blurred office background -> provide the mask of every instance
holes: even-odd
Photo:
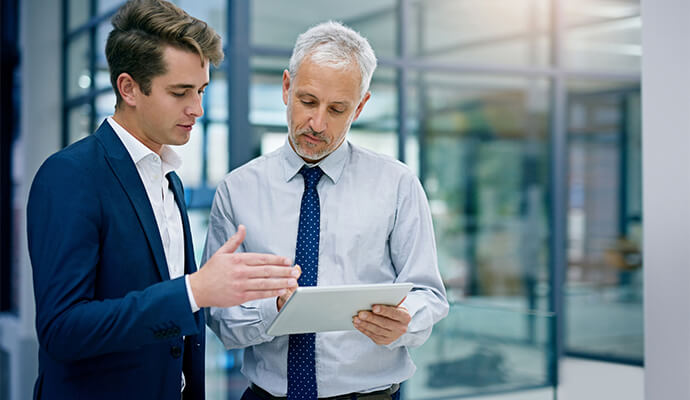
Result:
[[[287,133],[280,81],[297,35],[316,23],[329,19],[340,20],[368,37],[380,60],[371,85],[372,97],[349,134],[350,141],[402,160],[417,173],[429,197],[438,247],[439,265],[451,304],[450,315],[436,327],[427,344],[411,351],[419,371],[403,388],[404,399],[472,398],[477,396],[518,399],[579,398],[562,388],[578,390],[604,375],[600,398],[643,398],[644,353],[642,234],[643,230],[641,102],[642,25],[640,0],[376,0],[325,1],[307,0],[177,0],[179,6],[213,26],[223,36],[226,58],[221,67],[212,69],[203,118],[195,125],[191,141],[178,149],[185,161],[180,174],[185,185],[198,259],[203,249],[208,215],[215,187],[228,171],[283,144]],[[34,172],[47,155],[90,134],[113,111],[115,97],[111,90],[104,48],[112,16],[122,0],[2,1],[2,213],[0,324],[0,399],[28,399],[37,367],[30,271],[24,229],[26,194]],[[209,399],[237,399],[248,383],[240,374],[242,351],[228,351],[209,333],[207,355],[207,391]]]

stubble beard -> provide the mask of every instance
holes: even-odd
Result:
[[[331,147],[332,140],[319,133],[317,133],[310,128],[301,130],[295,132],[293,128],[291,115],[292,113],[292,103],[291,98],[289,98],[286,115],[287,119],[288,133],[289,140],[293,148],[298,155],[304,159],[313,160],[321,160],[337,149],[337,147],[333,149]],[[306,142],[298,142],[297,139],[301,134],[309,134],[323,141],[324,145],[324,149],[316,153],[310,152],[308,151],[315,148],[320,144],[313,144]],[[350,120],[347,125],[346,132],[349,132],[352,121]],[[345,134],[342,139],[344,140]]]

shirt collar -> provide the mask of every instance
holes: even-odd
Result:
[[[286,183],[296,176],[304,164],[310,167],[319,166],[325,174],[336,184],[342,173],[348,157],[350,144],[346,139],[338,148],[327,156],[322,160],[314,165],[307,164],[293,149],[289,142],[287,136],[285,142],[282,148],[282,156],[284,168],[284,176]]]
[[[157,157],[156,153],[147,147],[137,139],[111,117],[108,117],[107,120],[127,150],[134,163],[137,164],[142,160],[152,155]],[[163,175],[180,168],[182,164],[182,161],[178,154],[168,145],[163,145],[160,154]]]

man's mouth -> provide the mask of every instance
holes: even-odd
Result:
[[[301,134],[308,142],[313,143],[318,143],[325,142],[325,141],[322,137],[313,135],[314,134],[306,133],[306,132]]]

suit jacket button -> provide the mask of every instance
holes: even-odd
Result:
[[[171,350],[170,351],[171,355],[175,358],[179,358],[181,356],[182,352],[182,350],[180,346],[171,346]]]

